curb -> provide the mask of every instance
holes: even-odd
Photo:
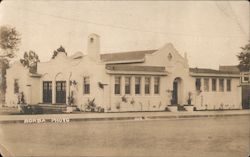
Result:
[[[172,119],[177,119],[196,118],[204,118],[219,117],[223,117],[242,116],[250,116],[250,113],[242,113],[234,114],[236,113],[227,114],[223,113],[219,114],[215,114],[197,114],[185,115],[180,114],[172,115],[143,115],[133,116],[129,116],[101,117],[93,117],[95,118],[87,117],[72,117],[69,115],[62,115],[59,117],[61,115],[56,116],[57,117],[45,115],[40,116],[41,118],[37,118],[33,115],[27,115],[27,119],[31,120],[27,122],[25,119],[11,119],[11,115],[8,119],[0,119],[0,124],[18,123],[25,124],[29,124],[48,123],[62,123],[69,122],[88,121],[103,121],[128,120],[132,120],[136,121],[141,120],[153,120]],[[52,120],[53,118],[58,119],[56,118],[60,119],[58,121],[54,121]],[[45,121],[40,122],[41,119]]]

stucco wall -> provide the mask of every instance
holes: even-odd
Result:
[[[70,92],[73,91],[74,99],[74,104],[80,108],[84,108],[88,101],[95,99],[95,103],[99,106],[105,108],[105,111],[148,111],[165,110],[166,107],[171,104],[170,101],[172,97],[173,83],[176,78],[178,81],[178,104],[182,105],[187,104],[188,94],[190,91],[192,94],[192,102],[198,110],[211,109],[218,109],[223,105],[224,109],[235,109],[241,108],[241,91],[239,86],[239,78],[232,78],[232,88],[230,92],[211,92],[211,79],[210,82],[210,91],[198,93],[195,89],[195,77],[192,77],[189,72],[188,60],[179,54],[172,44],[167,44],[153,54],[147,54],[143,63],[131,63],[127,65],[146,66],[159,66],[164,67],[167,73],[166,75],[160,74],[147,74],[147,73],[135,75],[128,72],[119,75],[121,78],[121,94],[118,95],[114,94],[115,74],[108,74],[105,68],[105,62],[103,62],[99,59],[92,56],[84,56],[74,59],[65,55],[65,53],[59,53],[57,57],[47,62],[38,63],[37,73],[42,77],[30,77],[29,74],[28,69],[24,68],[20,63],[14,64],[11,68],[7,70],[7,84],[6,103],[9,105],[15,105],[17,102],[17,96],[14,92],[14,79],[17,78],[19,79],[20,92],[24,92],[25,98],[28,103],[32,104],[43,103],[43,93],[42,89],[43,85],[43,81],[52,81],[52,104],[56,103],[56,81],[66,81],[66,102],[68,105],[68,97]],[[151,76],[151,83],[150,95],[146,95],[144,91],[144,80],[145,76]],[[83,77],[90,77],[90,94],[83,94]],[[160,77],[160,90],[159,94],[154,94],[153,87],[153,80],[155,76]],[[125,76],[131,76],[131,94],[125,95]],[[141,93],[138,95],[135,94],[135,77],[137,76],[141,77]],[[99,87],[99,82],[105,85],[103,89]],[[76,84],[70,86],[70,81],[75,81]],[[121,101],[124,95],[127,101]],[[226,89],[226,80],[224,86]],[[216,88],[220,88],[218,84]]]
[[[197,94],[193,95],[193,102],[195,106],[198,110],[203,110],[207,109],[211,110],[216,109],[240,109],[242,108],[241,103],[241,87],[239,86],[240,82],[238,81],[241,79],[237,78],[230,78],[231,80],[231,91],[227,91],[226,88],[226,80],[227,78],[224,79],[224,90],[223,92],[219,91],[219,82],[217,78],[217,88],[216,92],[211,90],[212,86],[212,82],[210,77],[209,82],[209,91],[204,91],[204,83],[203,79],[201,79],[202,81],[201,88],[202,92],[200,94],[196,93]],[[193,78],[193,83],[195,86],[195,78]]]
[[[101,107],[106,107],[108,102],[106,99],[108,98],[107,93],[110,93],[106,85],[103,90],[99,87],[98,82],[109,85],[109,81],[108,76],[105,72],[105,65],[90,58],[86,57],[79,59],[71,59],[66,56],[62,53],[54,59],[49,62],[39,64],[38,73],[42,75],[40,84],[40,88],[42,88],[42,81],[52,81],[52,85],[53,89],[52,90],[53,98],[52,103],[55,103],[55,81],[66,81],[66,97],[70,96],[69,95],[69,91],[73,91],[74,95],[75,103],[77,106],[82,107],[87,103],[88,99],[90,100],[95,99],[96,104],[103,106]],[[83,94],[83,77],[90,77],[90,94]],[[76,85],[69,86],[69,80],[76,81]],[[42,102],[42,94],[40,91],[40,102]],[[105,99],[102,98],[105,97]]]
[[[164,110],[166,107],[168,103],[168,96],[165,88],[163,87],[166,87],[166,76],[158,76],[156,77],[160,77],[160,90],[159,94],[154,94],[153,82],[155,76],[151,76],[150,89],[150,94],[145,94],[144,87],[144,81],[145,75],[117,75],[121,77],[121,93],[116,95],[115,93],[114,95],[114,83],[115,75],[114,75],[110,77],[111,85],[111,97],[110,106],[112,111],[145,111]],[[125,94],[125,81],[124,77],[126,76],[130,76],[131,78],[131,94]],[[141,87],[140,94],[135,94],[135,77],[141,77]],[[122,101],[122,97],[123,97],[125,96],[126,101]],[[118,109],[117,106],[121,106]]]
[[[24,93],[24,97],[26,102],[29,102],[30,98],[29,100],[28,94],[29,96],[28,89],[29,87],[27,86],[28,82],[28,77],[29,72],[27,68],[25,68],[20,64],[22,63],[16,62],[10,67],[12,68],[7,69],[6,78],[7,78],[6,81],[7,86],[6,93],[6,105],[11,106],[16,106],[18,101],[18,93],[15,94],[14,91],[14,80],[17,79],[18,79],[19,89],[19,93],[22,92]]]

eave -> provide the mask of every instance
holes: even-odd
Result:
[[[40,78],[43,76],[40,74],[32,73],[31,72],[29,76],[31,77]]]
[[[125,60],[111,61],[104,61],[105,64],[117,64],[130,63],[142,63],[146,60],[144,59],[139,59],[135,60]]]
[[[163,76],[167,76],[168,74],[168,72],[167,71],[163,72],[156,72],[140,71],[118,71],[106,70],[107,75],[108,74],[117,75],[150,75]]]
[[[207,73],[199,73],[189,72],[190,76],[195,77],[225,77],[236,78],[240,78],[240,74],[221,74]]]

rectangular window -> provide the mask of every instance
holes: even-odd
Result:
[[[250,77],[250,73],[242,73],[241,80],[241,82],[245,83],[249,82]]]
[[[204,78],[204,91],[207,92],[209,91],[209,78]]]
[[[231,91],[231,80],[229,79],[227,79],[227,91]]]
[[[212,91],[216,91],[217,89],[217,83],[216,78],[213,78],[212,81]]]
[[[131,85],[131,78],[129,77],[125,77],[125,94],[131,94],[130,90],[131,88],[130,89]]]
[[[120,94],[120,91],[121,87],[120,89],[121,83],[121,77],[115,77],[115,89],[114,90],[115,94]]]
[[[244,76],[243,78],[243,82],[249,82],[249,77],[248,76]]]
[[[135,77],[135,94],[140,94],[141,80],[141,78],[139,77]]]
[[[222,92],[224,91],[224,79],[219,79],[219,91]]]
[[[150,77],[145,77],[145,94],[150,94]]]
[[[83,86],[84,90],[83,88],[84,94],[90,94],[90,81],[89,77],[84,77]]]
[[[244,82],[248,82],[249,81],[249,77],[245,76],[243,80]]]
[[[195,84],[197,92],[199,90],[201,90],[201,79],[200,78],[196,78]]]
[[[154,80],[154,94],[159,94],[159,91],[160,79],[159,77],[155,77]]]
[[[16,79],[14,81],[14,91],[15,95],[17,93],[19,93],[19,81],[20,80]]]

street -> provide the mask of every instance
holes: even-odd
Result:
[[[1,124],[0,137],[1,145],[15,156],[159,156],[182,157],[247,157],[250,149],[249,144],[250,137],[249,132],[249,116],[231,116],[227,117],[193,118],[156,120],[118,121],[84,121],[64,123],[19,124],[21,123]]]

